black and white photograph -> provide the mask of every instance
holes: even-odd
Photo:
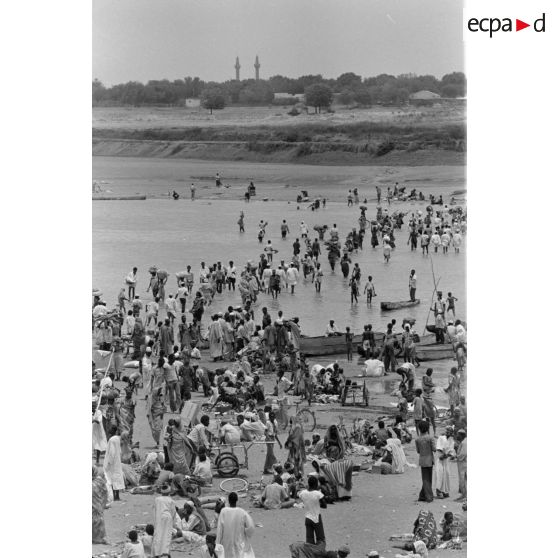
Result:
[[[462,1],[295,1],[94,0],[92,7],[92,547],[93,558],[122,557],[306,558],[467,556],[467,526],[467,104]]]

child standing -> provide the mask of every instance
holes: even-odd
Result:
[[[323,501],[324,495],[318,488],[319,484],[317,476],[310,476],[308,480],[308,489],[300,492],[299,496],[306,510],[305,515],[306,543],[315,545],[322,541],[325,543],[325,534],[321,516],[320,509],[326,507],[325,501]]]
[[[132,530],[128,533],[128,537],[130,540],[130,542],[125,543],[123,551],[121,558],[145,558],[145,554],[143,545],[138,539],[138,534],[136,530]]]
[[[354,334],[351,332],[350,327],[347,326],[346,329],[345,338],[346,342],[347,358],[348,361],[352,361],[352,350],[353,340]]]
[[[141,543],[142,543],[145,555],[147,557],[151,556],[151,552],[154,532],[154,526],[151,524],[147,524],[145,528],[145,534],[141,538]]]
[[[350,281],[351,297],[351,304],[356,303],[358,303],[358,283],[355,277],[356,276],[353,276]]]
[[[451,292],[448,292],[447,297],[447,312],[449,313],[450,309],[452,313],[454,318],[455,318],[455,302],[459,300],[457,298],[453,296]]]
[[[367,305],[370,305],[372,302],[372,298],[376,295],[374,286],[372,282],[372,276],[368,276],[368,280],[364,287],[364,291],[366,295],[367,301]]]

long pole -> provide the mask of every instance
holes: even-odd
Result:
[[[425,325],[425,327],[423,331],[423,335],[425,334],[426,330],[426,326],[428,323],[430,313],[432,309],[432,305],[434,301],[434,295],[437,291],[437,288],[439,283],[441,279],[441,277],[439,277],[437,282],[435,284],[431,300],[431,304],[429,310],[429,314],[428,312],[427,319]]]
[[[114,353],[114,348],[112,348],[109,360],[107,367],[105,371],[105,374],[103,379],[105,379],[109,371]],[[98,410],[101,402],[102,396],[102,391],[104,390],[104,386],[103,386],[99,393],[99,398],[97,404],[96,411]]]
[[[423,332],[423,336],[425,334],[426,330],[426,326],[428,323],[429,317],[432,310],[432,305],[434,301],[434,297],[437,290],[438,285],[441,279],[441,277],[439,277],[437,282],[435,277],[432,257],[430,254],[431,267],[434,287],[431,299],[431,302],[428,313],[427,318]]]

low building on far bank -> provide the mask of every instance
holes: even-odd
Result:
[[[294,105],[294,102],[304,102],[304,94],[302,93],[298,94],[282,93],[274,93],[274,101],[283,101],[292,102]]]
[[[441,95],[425,90],[423,90],[409,95],[409,104],[417,106],[431,106],[437,104],[441,102]]]

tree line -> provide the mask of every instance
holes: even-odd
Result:
[[[396,105],[407,102],[411,94],[423,90],[427,90],[446,98],[465,97],[466,89],[466,78],[463,72],[452,72],[439,79],[431,75],[404,74],[396,76],[385,74],[364,78],[352,72],[345,72],[335,79],[328,79],[319,74],[290,78],[278,75],[265,79],[230,80],[223,82],[206,82],[197,77],[172,80],[150,80],[145,84],[133,81],[106,87],[96,78],[92,84],[92,100],[94,106],[130,105],[135,106],[183,106],[187,98],[201,98],[203,106],[211,110],[221,108],[228,104],[261,105],[295,103],[292,99],[274,99],[274,93],[304,94],[307,105],[314,106],[318,110],[331,105],[333,101],[346,105],[370,106],[375,104]]]

